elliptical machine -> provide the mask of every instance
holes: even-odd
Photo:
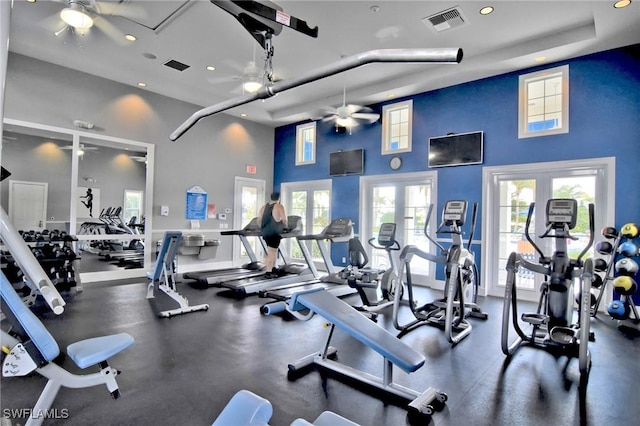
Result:
[[[453,244],[447,249],[430,236],[427,230],[434,204],[429,205],[424,228],[425,237],[439,248],[439,255],[427,253],[414,246],[405,246],[400,255],[400,261],[404,266],[408,304],[415,319],[405,324],[399,324],[399,310],[402,296],[401,292],[397,292],[394,301],[393,321],[396,329],[400,330],[399,337],[422,325],[431,325],[443,329],[449,342],[455,345],[471,332],[472,326],[467,317],[474,317],[487,320],[488,316],[476,303],[479,282],[474,253],[470,249],[472,243],[476,222],[478,205],[474,202],[469,237],[465,248],[462,238],[462,227],[465,223],[468,203],[463,200],[451,200],[446,202],[443,210],[441,223],[436,233],[451,234]],[[418,256],[429,261],[445,266],[446,278],[444,293],[445,297],[420,306],[415,303],[413,296],[413,287],[410,266],[413,256]]]
[[[503,311],[502,334],[501,344],[503,353],[508,356],[513,355],[520,346],[527,345],[551,351],[570,357],[579,358],[579,367],[581,375],[587,376],[591,365],[591,359],[587,342],[593,337],[590,333],[590,293],[593,276],[593,262],[591,258],[581,261],[593,243],[594,235],[594,204],[589,204],[590,237],[587,245],[576,259],[569,258],[567,251],[567,239],[578,240],[569,233],[576,225],[578,208],[576,199],[549,199],[546,208],[546,231],[539,238],[553,238],[555,242],[555,249],[551,257],[546,257],[530,236],[529,228],[534,209],[535,203],[530,203],[525,229],[525,237],[540,256],[538,263],[529,262],[520,254],[513,252],[507,260],[507,275]],[[516,277],[520,267],[545,276],[536,313],[525,313],[518,319],[516,288]],[[574,321],[574,296],[573,287],[575,279],[579,279],[581,286],[577,316],[577,321]],[[509,331],[512,326],[518,337],[509,345]],[[530,333],[524,333],[520,323],[526,323],[531,326]]]
[[[386,308],[392,306],[396,290],[402,291],[396,265],[392,251],[400,251],[400,246],[395,237],[397,224],[393,223],[383,223],[380,227],[377,238],[373,237],[368,240],[368,244],[375,249],[384,250],[387,254],[390,266],[386,269],[366,268],[369,259],[359,238],[350,238],[348,247],[349,259],[349,265],[339,272],[339,277],[346,280],[347,284],[356,290],[361,300],[362,305],[354,307],[359,311],[366,312],[374,322],[377,317],[377,313]]]

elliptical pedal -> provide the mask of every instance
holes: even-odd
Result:
[[[574,344],[576,340],[576,330],[571,328],[565,327],[557,326],[550,330],[549,336],[553,342],[558,343],[563,345],[567,345]]]
[[[521,317],[522,320],[533,325],[539,326],[547,324],[549,320],[549,316],[547,315],[536,313],[523,313]]]

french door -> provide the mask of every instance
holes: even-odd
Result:
[[[547,200],[551,198],[569,198],[578,200],[578,216],[577,225],[570,233],[579,240],[568,240],[568,255],[575,259],[586,246],[590,237],[588,207],[591,202],[595,205],[595,241],[601,228],[614,220],[614,159],[595,159],[591,160],[544,163],[534,165],[485,168],[483,177],[485,192],[483,198],[486,204],[485,223],[483,227],[483,239],[486,243],[483,253],[483,276],[490,295],[503,296],[506,279],[506,262],[511,252],[517,252],[535,263],[539,256],[525,237],[525,227],[530,204],[535,201],[535,208],[529,229],[530,235],[546,256],[552,256],[554,249],[554,238],[538,238],[546,228],[545,212]],[[523,268],[518,273],[516,280],[519,298],[527,300],[538,300],[544,276],[530,272]],[[595,256],[592,248],[584,257]]]
[[[396,239],[402,248],[407,245],[414,245],[425,251],[433,253],[434,249],[424,234],[425,222],[429,204],[435,202],[436,174],[432,172],[387,176],[373,176],[361,178],[361,216],[360,238],[370,257],[369,266],[377,268],[388,268],[391,262],[386,251],[372,248],[367,242],[370,238],[377,238],[381,223],[396,223]],[[412,278],[416,283],[434,285],[434,273],[435,269],[432,263],[415,256],[411,263]],[[428,232],[432,234],[438,226],[431,221]],[[399,267],[397,256],[400,252],[394,252],[396,265]]]
[[[234,189],[234,210],[233,225],[234,229],[240,229],[247,225],[253,218],[257,217],[260,209],[265,202],[265,190],[266,184],[264,180],[241,177],[236,177]],[[234,237],[232,242],[233,252],[233,261],[236,265],[248,262],[248,255],[239,238]],[[249,243],[257,257],[260,258],[263,254],[262,248],[257,238],[249,238]],[[217,214],[227,214],[224,211]]]
[[[320,180],[292,183],[282,183],[281,192],[282,203],[288,215],[300,216],[303,224],[303,234],[307,235],[320,233],[331,221],[330,211],[331,189],[331,180]],[[284,239],[281,247],[286,257],[298,261],[305,261],[298,243],[289,239]],[[314,241],[307,240],[302,242],[306,245],[317,267],[324,269],[324,264],[318,248]]]

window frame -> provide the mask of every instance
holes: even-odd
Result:
[[[519,75],[519,82],[518,138],[520,139],[560,134],[569,133],[569,65],[563,65],[535,72]],[[543,81],[559,75],[561,78],[562,84],[561,117],[561,123],[560,127],[548,130],[532,131],[528,130],[528,117],[529,107],[528,84],[537,81]]]
[[[317,130],[317,126],[315,121],[302,124],[296,126],[296,142],[295,165],[297,166],[301,165],[316,164],[316,152]],[[313,130],[312,146],[311,151],[312,160],[304,160],[304,145],[306,141],[303,138],[303,136],[307,130],[312,130]]]
[[[385,105],[382,108],[382,130],[381,151],[381,155],[391,155],[408,152],[412,152],[412,137],[413,115],[413,99],[409,99],[403,101]],[[408,109],[407,132],[407,147],[398,149],[390,149],[391,139],[390,135],[392,123],[391,118],[391,113],[403,109]]]

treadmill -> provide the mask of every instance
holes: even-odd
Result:
[[[264,247],[264,244],[260,237],[261,233],[261,227],[258,223],[257,217],[254,217],[245,227],[240,230],[221,231],[221,235],[237,235],[240,239],[245,250],[249,258],[250,262],[239,267],[225,268],[204,271],[188,272],[183,274],[184,279],[196,280],[197,286],[205,287],[216,286],[225,281],[233,279],[246,278],[263,275],[265,272],[265,267],[263,263],[258,260],[254,251],[249,242],[248,237],[258,237]]]
[[[315,267],[310,268],[309,265],[297,263],[288,263],[280,252],[281,257],[285,260],[285,264],[278,269],[282,276],[275,278],[266,278],[264,271],[258,276],[244,278],[230,279],[215,284],[215,286],[225,288],[232,291],[237,296],[242,296],[251,295],[269,289],[278,288],[290,284],[317,278],[319,275]],[[288,216],[288,227],[282,235],[281,233],[282,238],[298,238],[302,232],[302,220],[300,216]]]
[[[270,298],[276,301],[287,301],[294,294],[302,291],[316,289],[323,289],[333,294],[337,297],[341,297],[356,293],[356,289],[349,286],[344,278],[339,277],[340,270],[336,268],[331,259],[328,246],[332,243],[348,242],[353,236],[353,222],[347,218],[336,218],[319,234],[304,235],[296,237],[309,268],[312,272],[312,279],[306,280],[276,288],[259,291],[259,296],[263,298]],[[315,240],[327,272],[323,275],[318,272],[312,257],[306,245],[302,241]]]

